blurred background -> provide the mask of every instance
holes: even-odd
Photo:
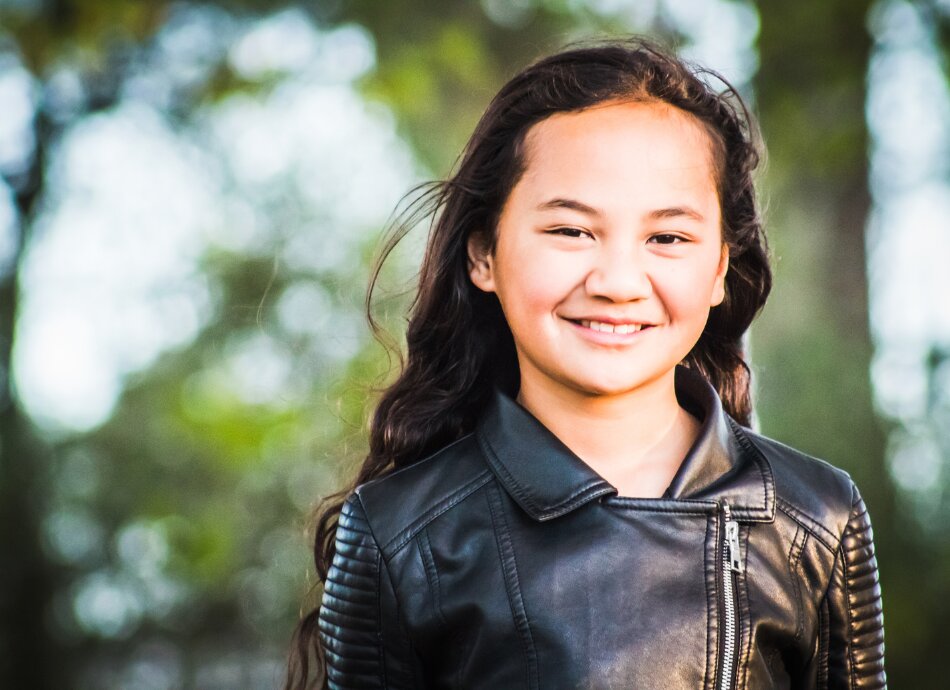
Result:
[[[757,389],[757,422],[762,431],[847,469],[861,487],[874,523],[885,612],[888,675],[894,688],[944,688],[950,604],[950,207],[950,3],[945,0],[465,0],[207,0],[0,0],[0,578],[0,687],[39,689],[276,688],[280,681],[289,636],[301,609],[317,601],[306,524],[317,499],[345,484],[362,456],[372,386],[385,380],[391,365],[362,315],[368,269],[390,214],[414,182],[446,175],[490,96],[518,67],[572,39],[636,31],[660,38],[731,79],[758,112],[769,155],[760,183],[775,262],[776,288],[750,339]],[[377,311],[397,341],[425,227],[418,227],[388,265]]]

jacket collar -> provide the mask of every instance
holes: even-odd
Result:
[[[571,511],[599,496],[618,493],[617,489],[576,455],[539,421],[510,397],[496,388],[488,407],[476,426],[475,435],[488,463],[500,482],[515,501],[533,518],[540,521],[551,519]],[[745,521],[773,521],[775,506],[774,482],[768,461],[749,441],[739,425],[727,415],[715,390],[701,375],[679,365],[675,373],[675,391],[681,405],[702,420],[701,429],[696,440],[684,459],[661,500],[728,501],[735,517]]]

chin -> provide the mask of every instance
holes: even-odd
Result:
[[[615,371],[591,377],[574,379],[567,383],[580,392],[593,396],[613,396],[627,394],[661,379],[669,372],[665,370],[661,372],[644,372],[624,374]]]
[[[641,379],[629,380],[621,380],[613,376],[610,380],[592,380],[576,381],[572,382],[572,387],[582,393],[592,396],[613,396],[628,393],[638,388],[645,382]]]

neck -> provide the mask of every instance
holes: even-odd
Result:
[[[616,484],[627,481],[633,483],[636,476],[645,477],[649,470],[661,484],[677,468],[694,440],[700,424],[680,406],[674,390],[674,371],[619,395],[595,395],[551,384],[546,380],[523,379],[517,401],[551,431],[573,452],[602,475]]]

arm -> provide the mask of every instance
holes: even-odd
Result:
[[[415,667],[414,656],[406,631],[399,618],[398,605],[388,570],[371,530],[358,495],[354,493],[344,502],[336,534],[335,554],[328,574],[319,615],[320,641],[325,653],[330,689],[375,689],[418,688],[423,687],[413,677]]]
[[[828,592],[826,596],[828,648],[828,688],[835,690],[880,689],[886,688],[886,677],[884,667],[884,638],[881,594],[870,519],[857,487],[853,486],[852,509],[841,540]]]

